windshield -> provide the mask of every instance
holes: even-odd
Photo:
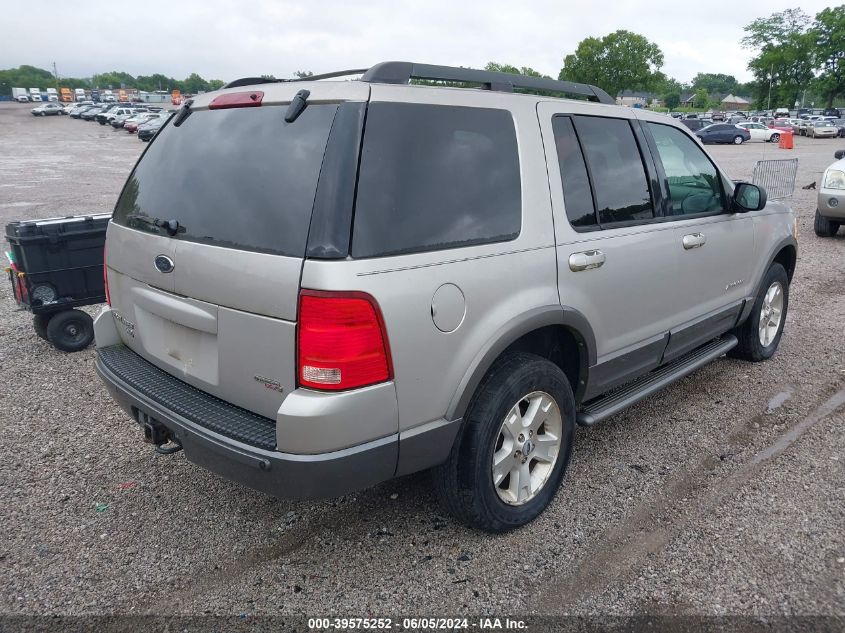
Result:
[[[338,106],[334,104],[309,105],[293,123],[285,123],[284,116],[287,105],[192,112],[179,127],[164,126],[129,178],[118,201],[113,218],[116,223],[136,229],[167,236],[168,232],[154,221],[177,221],[180,228],[172,238],[246,250],[299,257],[304,256],[315,192],[330,129]]]

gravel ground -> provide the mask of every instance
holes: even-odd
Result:
[[[0,465],[0,532],[0,614],[329,614],[353,616],[397,614],[519,614],[845,615],[845,363],[840,344],[845,326],[845,230],[835,239],[818,239],[812,232],[815,192],[798,189],[793,201],[801,216],[800,252],[784,339],[775,358],[759,365],[724,358],[595,428],[579,429],[569,475],[552,506],[531,526],[498,538],[469,531],[440,513],[423,473],[334,500],[307,502],[280,501],[239,487],[175,457],[159,456],[141,442],[138,430],[108,397],[93,370],[94,352],[61,354],[33,335],[28,313],[18,311],[7,289],[0,299],[0,422],[5,456]],[[62,117],[32,119],[26,106],[0,104],[0,219],[7,220],[110,210],[127,174],[145,145],[126,133]],[[748,179],[758,158],[799,157],[798,186],[817,180],[841,142],[798,138],[792,153],[761,144],[709,148],[732,177]]]

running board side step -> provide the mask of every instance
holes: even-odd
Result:
[[[721,356],[737,345],[738,341],[734,335],[726,335],[694,350],[679,358],[604,396],[586,403],[578,413],[576,420],[579,425],[591,426],[617,413],[693,372],[713,360]]]

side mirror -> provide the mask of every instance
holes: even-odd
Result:
[[[767,195],[765,191],[762,187],[748,183],[738,183],[734,189],[732,210],[736,212],[743,212],[761,210],[766,206],[767,200]]]
[[[845,150],[837,150],[834,155],[837,160],[844,158],[845,158]]]

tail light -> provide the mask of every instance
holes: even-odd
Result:
[[[299,386],[323,390],[338,391],[356,388],[383,382],[392,378],[392,366],[388,340],[381,312],[374,298],[364,292],[334,292],[302,290],[299,299],[299,322],[297,340],[297,372]]]
[[[109,287],[106,258],[106,249],[104,245],[103,266],[104,287],[105,289],[106,301],[109,306],[111,306],[111,303]]]

